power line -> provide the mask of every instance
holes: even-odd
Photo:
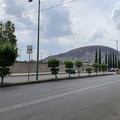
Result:
[[[68,2],[67,2],[56,5],[42,10],[40,11],[45,11],[51,9],[61,6],[63,6],[63,5],[71,3],[76,1],[78,0],[73,0]]]
[[[41,12],[51,9],[65,5],[76,1],[78,0],[70,0],[72,1],[65,2],[51,7],[43,9],[39,12]],[[39,11],[35,11],[33,12],[27,13],[23,15],[19,15],[15,17],[5,18],[0,20],[14,19],[20,17],[28,16],[28,15],[37,13]]]

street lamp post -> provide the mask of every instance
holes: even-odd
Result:
[[[109,39],[112,41],[116,42],[116,46],[117,54],[117,70],[119,66],[118,65],[118,43],[120,40]]]
[[[43,52],[41,52],[41,61],[42,63],[42,58]]]
[[[20,62],[21,60],[21,54],[22,50],[20,50]]]
[[[37,57],[36,70],[36,80],[38,80],[38,73],[39,69],[38,71],[39,67],[39,46],[40,32],[40,2],[41,4],[40,0],[38,0],[38,25],[37,38]],[[28,0],[28,2],[32,2],[32,0]]]

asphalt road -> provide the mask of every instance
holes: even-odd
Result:
[[[109,75],[111,76],[94,77],[88,78],[84,78],[68,80],[52,82],[43,83],[30,85],[12,87],[4,88],[0,88],[0,120],[120,120],[120,75]]]

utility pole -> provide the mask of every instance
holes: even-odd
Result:
[[[41,52],[41,61],[42,63],[42,58],[43,52]]]
[[[21,54],[22,50],[20,50],[20,55],[19,53],[20,57],[19,55],[20,58],[20,62],[21,60]]]
[[[40,2],[41,4],[40,0],[38,0],[38,25],[37,38],[37,56],[36,69],[36,80],[38,80],[38,73],[39,69],[38,71],[39,67],[39,46],[40,32]],[[32,0],[28,0],[28,2],[32,2]]]
[[[109,39],[112,41],[116,42],[116,46],[117,54],[117,69],[119,69],[118,62],[118,43],[120,40],[119,38],[119,40]]]

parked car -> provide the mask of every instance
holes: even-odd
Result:
[[[115,68],[111,68],[107,71],[112,72],[116,71],[115,70]]]
[[[75,74],[77,72],[75,70],[71,70],[70,73],[71,74]]]

